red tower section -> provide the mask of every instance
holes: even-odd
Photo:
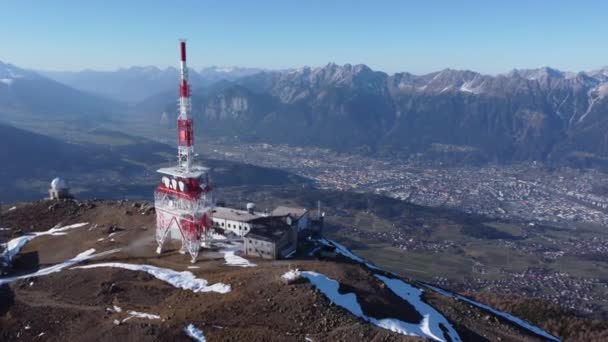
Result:
[[[193,148],[194,140],[193,121],[191,117],[190,90],[186,60],[186,46],[185,41],[180,41],[181,58],[180,63],[179,103],[179,114],[177,122],[178,144],[178,166],[159,169],[158,172],[164,175],[155,192],[155,206],[157,218],[156,239],[158,244],[157,253],[162,253],[162,247],[167,238],[181,240],[182,244],[181,253],[189,252],[192,258],[192,262],[195,262],[200,248],[212,226],[211,215],[214,203],[213,192],[208,175],[208,169],[199,165],[193,165],[194,152]]]

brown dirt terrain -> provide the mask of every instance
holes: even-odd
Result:
[[[420,314],[376,279],[370,270],[345,258],[329,261],[307,258],[279,261],[250,260],[258,266],[246,268],[226,266],[223,256],[213,249],[202,252],[194,269],[188,269],[190,258],[177,253],[177,245],[170,246],[160,257],[155,254],[154,215],[144,204],[131,202],[87,201],[81,203],[42,201],[18,205],[17,209],[0,213],[0,227],[8,228],[1,242],[22,232],[47,230],[59,223],[63,225],[87,221],[89,225],[68,231],[65,236],[42,236],[29,241],[15,261],[10,275],[24,274],[67,260],[92,247],[98,252],[119,248],[119,252],[83,262],[78,265],[110,261],[134,264],[148,264],[180,271],[187,270],[211,283],[231,284],[232,291],[225,294],[212,292],[198,293],[176,288],[143,272],[113,268],[69,269],[41,277],[19,280],[0,288],[0,340],[65,341],[126,341],[189,340],[183,330],[190,322],[203,331],[208,341],[303,341],[308,338],[314,341],[409,341],[421,339],[402,335],[372,325],[333,304],[307,281],[286,285],[279,278],[288,270],[296,268],[318,272],[340,282],[340,292],[355,292],[364,312],[375,318],[395,318],[408,322],[418,322]],[[427,291],[424,298],[451,322],[463,340],[535,341],[539,337],[466,303]],[[161,319],[134,318],[115,324],[128,317],[127,309],[158,315]],[[112,309],[113,305],[122,308],[122,313]]]

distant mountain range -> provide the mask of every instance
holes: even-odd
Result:
[[[45,76],[79,90],[98,94],[114,100],[132,104],[142,101],[151,96],[169,91],[174,93],[179,79],[179,73],[177,68],[170,67],[163,70],[153,66],[137,67],[124,68],[113,71],[97,71],[87,70],[76,72],[55,72],[39,71]],[[221,80],[230,80],[260,72],[261,69],[232,67],[208,67],[200,70],[189,69],[189,76],[192,83],[199,87],[206,86]]]
[[[21,69],[13,65],[0,62],[0,111],[1,115],[0,120],[12,117],[20,117],[27,116],[35,118],[62,119],[74,121],[101,120],[119,112],[121,107],[119,103],[97,95],[81,91],[50,79],[30,70]]]
[[[446,70],[418,76],[407,73],[388,74],[372,70],[364,65],[343,65],[329,64],[323,67],[259,73],[197,90],[193,97],[195,114],[211,131],[240,136],[244,139],[303,145],[319,145],[341,150],[396,155],[426,154],[433,158],[506,162],[516,160],[548,160],[584,166],[607,164],[608,150],[608,68],[592,72],[569,73],[547,68],[528,70],[515,70],[505,75],[489,76],[470,71]],[[174,109],[167,104],[163,110]]]
[[[263,71],[255,69],[214,67],[190,72],[193,89],[193,108],[198,124],[206,127],[205,134],[237,136],[244,141],[259,141],[328,147],[344,151],[396,156],[420,155],[449,162],[539,160],[579,166],[608,165],[608,68],[590,72],[569,73],[549,68],[513,71],[492,77],[474,72],[448,69],[424,75],[405,73],[388,74],[372,70],[364,65],[328,65],[315,68],[307,67],[281,71]],[[0,64],[0,112],[27,112],[48,115],[71,113],[85,118],[89,113],[112,112],[155,116],[150,124],[158,124],[161,112],[175,115],[175,105],[177,70],[173,68],[162,70],[155,67],[136,67],[109,72],[86,71],[73,73],[38,73],[17,68],[9,64]],[[114,100],[127,100],[131,102],[129,107]]]

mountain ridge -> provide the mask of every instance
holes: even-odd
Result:
[[[363,64],[329,65],[272,71],[245,69],[245,74],[204,81],[197,72],[191,71],[193,90],[193,111],[196,118],[216,135],[237,136],[242,140],[321,146],[349,152],[405,157],[420,154],[452,162],[467,160],[502,162],[537,160],[554,164],[584,167],[608,167],[608,67],[586,72],[565,72],[547,67],[532,69],[515,69],[504,74],[486,75],[472,71],[447,69],[422,75],[407,73],[390,74],[374,70]],[[123,70],[159,76],[162,81],[136,77],[132,84],[128,82],[113,88],[117,90],[144,82],[166,90],[147,97],[127,111],[139,115],[159,115],[163,112],[175,115],[175,68],[135,67]],[[84,100],[76,90],[47,98],[21,98],[10,93],[22,80],[12,79],[0,84],[0,106],[10,106],[15,99],[29,111],[45,111],[72,103],[57,104],[67,98],[75,98],[85,102],[72,111],[88,112],[87,102],[94,103],[92,111],[104,110],[108,103]],[[455,146],[468,152],[437,155],[430,147],[438,144]],[[41,84],[34,92],[22,91],[29,96],[47,94]],[[235,69],[215,68],[216,74],[229,75]],[[43,103],[28,109],[28,103]],[[153,119],[151,124],[157,124],[161,120]],[[110,77],[107,84],[114,85]]]
[[[156,66],[132,66],[109,71],[84,70],[80,71],[40,71],[40,73],[56,81],[80,90],[98,94],[115,100],[133,104],[142,101],[151,96],[172,90],[176,87],[179,77],[179,70],[174,67],[160,68]],[[208,67],[197,70],[189,67],[189,75],[192,83],[199,86],[212,84],[223,79],[232,80],[242,76],[257,72],[260,69],[235,67]]]
[[[484,75],[475,72],[448,69],[419,76],[407,73],[396,73],[391,75],[373,70],[363,65],[343,65],[329,64],[323,67],[298,69],[286,71],[268,71],[240,78],[231,83],[250,89],[251,93],[239,96],[230,93],[229,86],[215,92],[194,91],[194,113],[211,127],[236,124],[235,118],[243,119],[243,114],[254,123],[239,131],[242,136],[263,141],[296,144],[309,144],[352,151],[391,152],[406,154],[425,152],[434,143],[472,147],[480,152],[482,159],[497,161],[528,160],[564,160],[581,158],[603,165],[608,147],[603,129],[608,111],[608,81],[601,72],[566,73],[548,68],[515,71],[494,76]],[[243,104],[256,103],[262,95],[271,97],[272,107],[248,117]],[[225,106],[222,115],[209,115],[216,112],[208,105],[219,98],[225,98],[227,104],[240,102],[241,106]],[[288,125],[305,129],[286,138],[271,133],[291,130]]]
[[[4,114],[2,119],[22,119],[26,117],[38,119],[72,121],[76,122],[105,121],[110,119],[123,107],[121,103],[87,92],[81,91],[46,77],[34,71],[20,68],[0,61],[0,110]]]

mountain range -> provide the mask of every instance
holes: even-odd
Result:
[[[172,67],[163,69],[153,66],[122,68],[115,71],[99,71],[87,70],[75,72],[59,72],[39,71],[42,75],[80,90],[98,94],[114,100],[133,104],[144,100],[148,97],[175,89],[179,79],[179,69]],[[260,72],[261,69],[233,67],[217,67],[213,66],[198,70],[190,69],[189,74],[192,83],[198,86],[205,86],[221,80],[230,80]]]
[[[343,65],[329,64],[323,67],[259,73],[194,92],[194,112],[207,126],[226,129],[245,138],[290,144],[319,145],[341,150],[404,155],[427,153],[435,157],[444,152],[459,157],[493,161],[535,160],[564,161],[584,166],[604,163],[608,154],[607,116],[608,112],[608,68],[592,72],[570,73],[548,68],[528,70],[515,70],[507,74],[492,76],[466,71],[448,69],[420,76],[407,73],[388,74],[372,70],[364,65]]]
[[[119,112],[123,106],[119,103],[99,95],[79,90],[43,76],[36,72],[20,68],[10,64],[0,63],[0,119],[19,119],[25,116],[37,119],[46,119],[50,121],[59,119],[80,122],[84,122],[92,120],[105,120]]]
[[[193,112],[200,125],[204,125],[206,134],[237,136],[243,141],[258,141],[327,147],[343,151],[402,157],[416,155],[448,161],[490,161],[503,162],[535,160],[586,167],[608,165],[608,120],[608,68],[590,72],[565,72],[550,68],[516,70],[500,75],[484,75],[473,71],[448,69],[423,75],[404,73],[387,74],[362,65],[330,65],[275,71],[240,68],[209,68],[190,72],[193,89]],[[81,116],[94,112],[113,112],[153,116],[149,122],[157,126],[161,112],[176,115],[175,103],[177,72],[175,68],[136,67],[109,72],[88,71],[63,73],[41,73],[20,69],[9,64],[0,64],[0,113],[7,108],[47,114],[73,112]]]

